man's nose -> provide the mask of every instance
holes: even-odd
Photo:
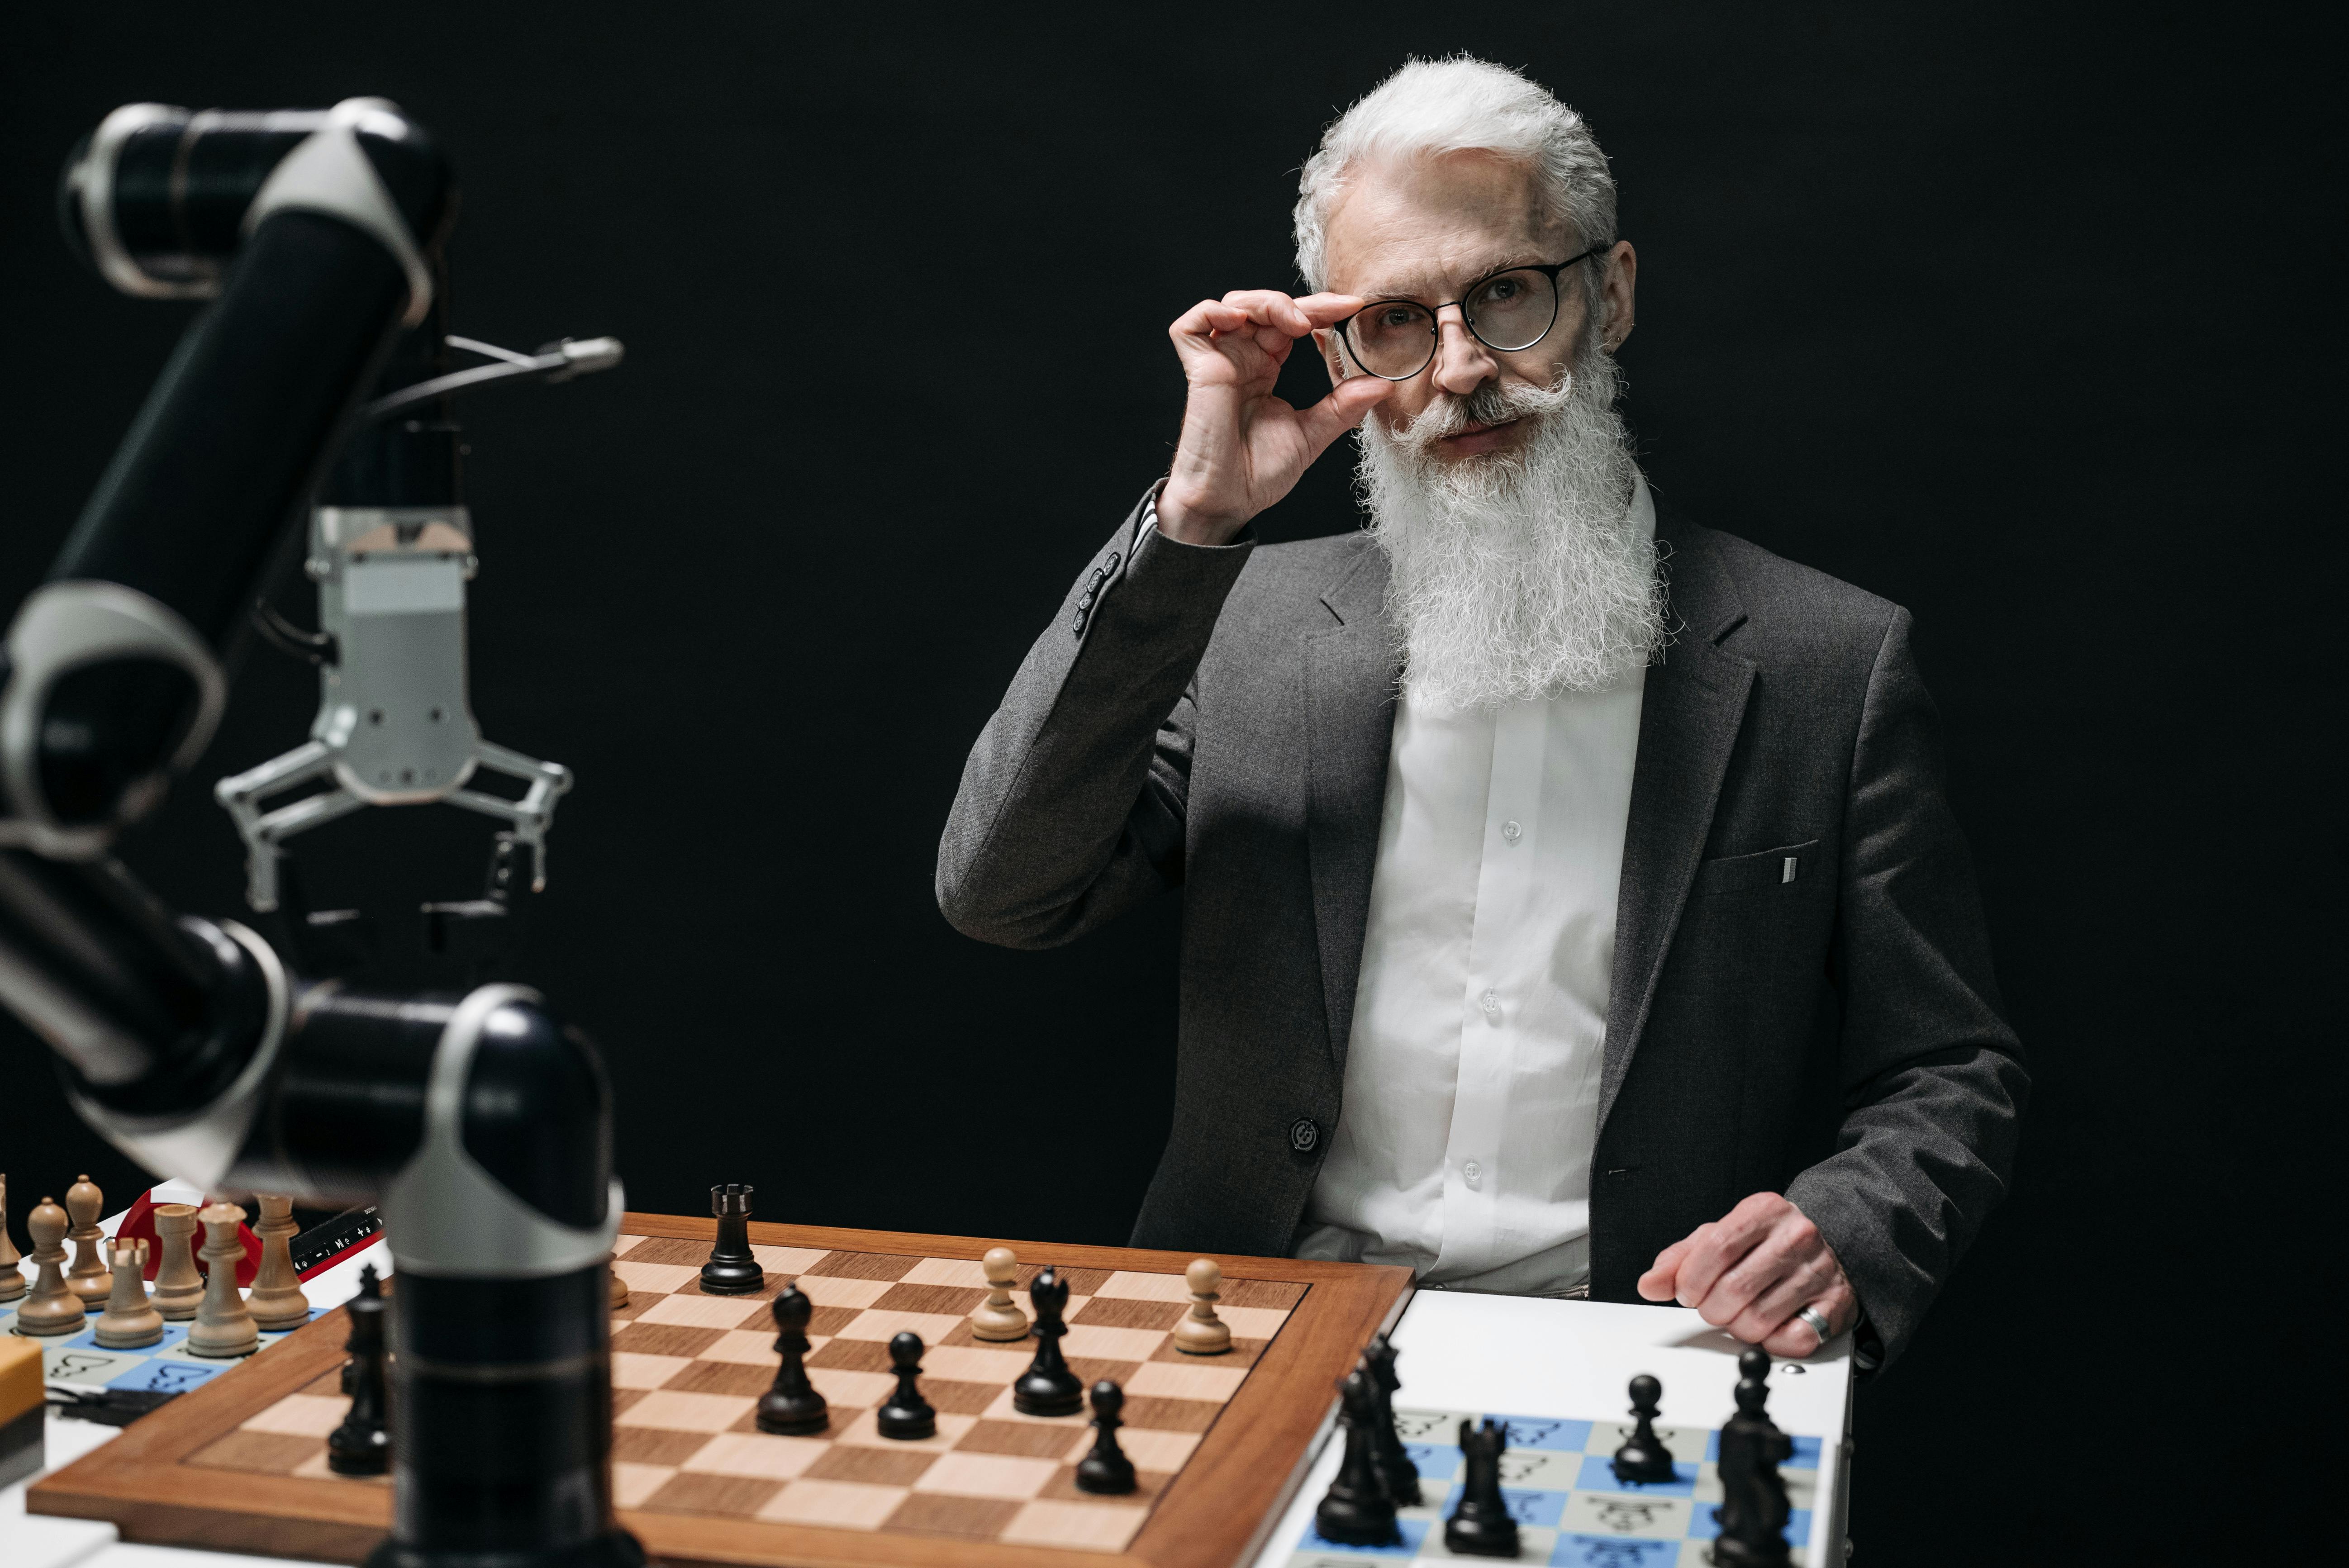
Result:
[[[1430,376],[1439,389],[1464,397],[1497,376],[1499,366],[1491,351],[1468,330],[1463,312],[1457,305],[1446,307],[1437,317],[1438,347]]]

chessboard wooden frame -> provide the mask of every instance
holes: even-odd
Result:
[[[1411,1271],[1396,1267],[1214,1254],[1228,1279],[1302,1282],[1309,1290],[1124,1551],[1107,1553],[623,1510],[618,1516],[658,1563],[736,1568],[1232,1568],[1259,1549],[1305,1476],[1311,1441],[1335,1409],[1335,1386],[1373,1334],[1392,1327],[1407,1298]],[[339,1307],[280,1342],[264,1358],[181,1396],[85,1457],[31,1486],[27,1511],[111,1521],[124,1540],[357,1563],[389,1525],[389,1489],[342,1480],[227,1473],[182,1465],[181,1460],[342,1363],[347,1331]],[[976,1260],[993,1245],[1009,1244],[1029,1263],[1180,1274],[1196,1254],[1128,1248],[991,1240],[751,1222],[750,1239],[759,1244]],[[713,1239],[715,1220],[627,1212],[624,1234],[688,1240]]]

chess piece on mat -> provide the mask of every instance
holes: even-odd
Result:
[[[770,1308],[779,1333],[774,1346],[781,1357],[778,1372],[769,1390],[761,1396],[754,1412],[759,1430],[778,1435],[808,1435],[824,1430],[830,1419],[825,1398],[813,1387],[804,1367],[804,1357],[811,1346],[805,1331],[812,1315],[812,1303],[793,1284],[778,1293]]]
[[[1499,1460],[1506,1446],[1506,1426],[1487,1416],[1479,1429],[1464,1418],[1460,1422],[1458,1441],[1464,1456],[1464,1473],[1461,1501],[1445,1524],[1444,1542],[1447,1551],[1465,1555],[1516,1557],[1520,1548],[1518,1525],[1509,1511],[1499,1483]]]
[[[388,1303],[372,1264],[361,1270],[357,1293],[345,1306],[349,1331],[346,1347],[350,1356],[341,1373],[341,1387],[351,1402],[345,1419],[327,1438],[327,1467],[337,1475],[381,1475],[389,1470],[391,1456],[386,1372]]]
[[[27,1286],[18,1265],[22,1258],[9,1235],[6,1181],[5,1174],[0,1174],[0,1302],[13,1300],[26,1294]]]
[[[152,1211],[158,1247],[152,1303],[168,1321],[182,1321],[195,1317],[205,1291],[205,1279],[195,1264],[192,1249],[198,1226],[198,1207],[183,1203],[157,1204]]]
[[[1660,1408],[1661,1387],[1658,1378],[1642,1373],[1630,1378],[1628,1390],[1636,1421],[1634,1431],[1612,1456],[1612,1471],[1619,1480],[1629,1483],[1657,1484],[1676,1480],[1672,1454],[1658,1438],[1653,1424]]]
[[[1390,1544],[1399,1539],[1395,1507],[1371,1454],[1371,1429],[1376,1418],[1373,1393],[1369,1378],[1359,1368],[1342,1380],[1340,1420],[1345,1447],[1339,1472],[1315,1511],[1316,1529],[1324,1539],[1341,1545],[1375,1546]]]
[[[259,1346],[257,1326],[235,1284],[236,1264],[243,1253],[238,1231],[245,1217],[243,1209],[233,1204],[210,1204],[197,1213],[207,1233],[202,1253],[209,1268],[204,1292],[187,1340],[190,1353],[202,1357],[231,1358],[252,1354]]]
[[[1222,1277],[1220,1268],[1213,1260],[1202,1258],[1192,1263],[1186,1271],[1186,1280],[1193,1300],[1186,1315],[1176,1325],[1172,1336],[1176,1349],[1186,1354],[1200,1356],[1220,1354],[1231,1348],[1230,1330],[1215,1313]]]
[[[45,1337],[77,1333],[83,1327],[88,1314],[80,1296],[68,1287],[64,1270],[66,1256],[63,1242],[68,1224],[67,1213],[47,1196],[27,1215],[27,1231],[35,1247],[30,1258],[38,1272],[30,1291],[18,1310],[16,1327],[19,1333]]]
[[[164,1335],[165,1321],[150,1302],[143,1277],[150,1245],[145,1239],[112,1244],[107,1249],[111,1270],[111,1291],[105,1309],[94,1326],[94,1342],[102,1348],[132,1348],[157,1344]]]
[[[1399,1354],[1384,1334],[1372,1337],[1359,1363],[1371,1384],[1374,1420],[1371,1435],[1373,1459],[1394,1502],[1399,1506],[1415,1506],[1423,1501],[1418,1470],[1408,1455],[1394,1424],[1392,1397],[1402,1385],[1394,1368]]]
[[[1095,1382],[1091,1391],[1092,1424],[1096,1435],[1093,1448],[1077,1468],[1074,1481],[1079,1491],[1103,1495],[1127,1494],[1136,1491],[1137,1479],[1133,1465],[1119,1445],[1115,1434],[1122,1422],[1123,1390],[1117,1383],[1105,1379]]]
[[[101,1190],[83,1173],[68,1190],[64,1205],[72,1223],[66,1239],[74,1246],[74,1258],[67,1275],[67,1286],[88,1306],[101,1305],[112,1292],[112,1275],[102,1255],[103,1234],[98,1223],[103,1212],[104,1199]]]
[[[303,1326],[309,1319],[310,1306],[291,1255],[290,1244],[299,1227],[292,1216],[293,1202],[287,1197],[264,1194],[256,1196],[262,1220],[255,1229],[263,1243],[263,1254],[245,1303],[260,1330],[285,1331]]]
[[[1018,1261],[1012,1248],[999,1246],[988,1249],[981,1261],[989,1293],[985,1302],[969,1315],[973,1337],[988,1341],[1015,1341],[1026,1338],[1030,1329],[1030,1320],[1011,1300],[1011,1291],[1017,1281]]]
[[[1790,1501],[1778,1466],[1792,1455],[1792,1441],[1764,1413],[1771,1357],[1758,1347],[1746,1350],[1739,1358],[1741,1378],[1733,1390],[1737,1409],[1721,1429],[1718,1469],[1723,1501],[1714,1513],[1720,1529],[1712,1561],[1721,1568],[1785,1568],[1792,1557],[1784,1533],[1791,1515]]]

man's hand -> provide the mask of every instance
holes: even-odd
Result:
[[[1343,380],[1322,401],[1300,412],[1271,393],[1296,340],[1346,319],[1364,303],[1354,296],[1320,294],[1296,300],[1275,290],[1237,291],[1192,307],[1168,329],[1190,385],[1178,452],[1156,509],[1160,531],[1190,544],[1224,545],[1257,514],[1282,498],[1327,447],[1392,391],[1393,384],[1364,375]]]
[[[1858,1314],[1858,1300],[1832,1250],[1812,1222],[1781,1194],[1764,1191],[1746,1198],[1721,1221],[1700,1226],[1686,1238],[1666,1248],[1637,1283],[1640,1295],[1651,1301],[1675,1300],[1741,1341],[1760,1346],[1777,1357],[1801,1358],[1816,1352],[1823,1342],[1809,1325],[1792,1315],[1806,1305],[1816,1306],[1837,1335],[1851,1327]]]

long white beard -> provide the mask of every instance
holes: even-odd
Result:
[[[1488,385],[1464,399],[1443,393],[1404,432],[1391,435],[1373,418],[1362,426],[1357,482],[1371,517],[1370,531],[1392,564],[1386,608],[1404,655],[1404,683],[1414,696],[1451,709],[1490,707],[1508,701],[1607,687],[1653,659],[1667,641],[1664,589],[1654,543],[1629,515],[1637,470],[1615,403],[1619,384],[1613,360],[1591,351],[1560,387]],[[1536,422],[1531,441],[1520,450],[1446,461],[1433,455],[1433,442],[1474,420],[1494,424],[1516,417]]]

